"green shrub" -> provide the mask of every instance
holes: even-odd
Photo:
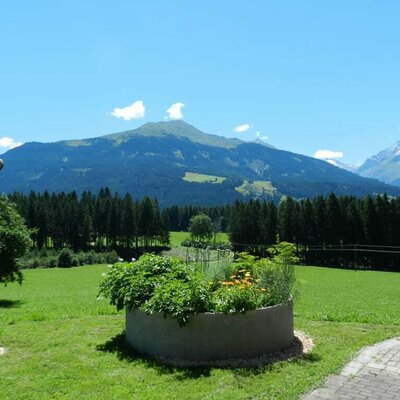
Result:
[[[265,299],[265,292],[261,291],[261,289],[257,287],[247,288],[243,289],[236,285],[232,287],[222,287],[214,293],[213,300],[213,311],[217,312],[232,313],[243,313],[247,311],[256,309],[267,305]]]
[[[18,258],[18,266],[22,269],[41,268],[66,267],[79,266],[95,264],[112,264],[118,262],[119,259],[116,251],[97,253],[93,250],[86,252],[73,253],[70,249],[65,248],[60,251],[53,249],[41,249],[43,250],[34,249],[28,254],[22,258]],[[60,255],[61,257],[61,264],[59,265]]]
[[[109,264],[113,264],[119,261],[119,257],[115,250],[112,251],[108,253],[105,253],[105,262]]]
[[[119,263],[112,266],[100,285],[100,295],[108,298],[111,304],[116,306],[118,310],[126,307],[130,309],[139,309],[149,314],[160,312],[166,317],[176,318],[181,325],[186,323],[191,315],[208,311],[214,312],[237,313],[286,302],[291,298],[294,281],[294,268],[289,262],[295,261],[293,248],[287,244],[273,247],[271,259],[258,259],[246,253],[240,253],[234,263],[227,265],[218,273],[208,268],[204,269],[201,265],[187,265],[178,259],[146,254],[137,261],[132,263]],[[215,278],[207,281],[211,274]]]
[[[46,262],[44,266],[48,268],[52,268],[57,267],[58,263],[58,258],[56,257],[49,257]]]
[[[208,311],[211,307],[211,294],[207,287],[204,283],[197,279],[190,273],[182,280],[178,280],[171,276],[165,279],[165,281],[155,287],[153,294],[150,299],[143,304],[141,309],[150,314],[157,312],[163,313],[164,317],[171,317],[177,319],[180,325],[184,325],[188,320],[190,315]]]
[[[207,287],[197,276],[194,270],[177,259],[158,256],[150,254],[145,254],[138,261],[131,263],[121,263],[113,265],[100,285],[100,294],[110,299],[110,303],[116,306],[119,311],[124,307],[131,309],[139,308],[148,313],[161,312],[165,316],[169,316],[175,318],[182,324],[186,322],[189,315],[206,310],[207,294]]]
[[[63,249],[62,249],[58,257],[58,267],[63,268],[67,268],[73,266],[73,261],[74,261],[72,252],[69,248],[65,248]]]
[[[110,299],[110,303],[116,306],[118,310],[127,307],[131,309],[138,308],[152,296],[156,285],[160,283],[160,279],[176,268],[182,262],[173,258],[166,258],[149,254],[144,254],[138,261],[131,263],[119,263],[111,266],[109,271],[106,275],[106,278],[100,283],[100,294]]]

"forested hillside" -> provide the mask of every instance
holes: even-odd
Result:
[[[283,195],[302,198],[329,194],[363,196],[370,194],[387,193],[391,195],[400,195],[400,189],[374,180],[361,177],[317,159],[276,149],[261,143],[247,143],[240,140],[205,134],[182,120],[146,124],[134,130],[90,139],[64,141],[53,143],[27,143],[4,154],[5,167],[0,175],[0,191],[10,193],[17,191],[27,194],[32,190],[40,192],[65,192],[76,191],[79,195],[85,191],[97,192],[103,187],[109,187],[112,192],[129,193],[133,198],[156,197],[162,207],[175,204],[210,205],[223,204],[245,199],[277,200]]]

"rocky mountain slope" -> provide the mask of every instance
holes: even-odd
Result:
[[[367,160],[357,171],[361,176],[378,179],[389,184],[400,186],[400,141],[392,146],[380,152]]]

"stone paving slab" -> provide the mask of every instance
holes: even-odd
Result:
[[[323,386],[304,396],[302,400],[400,400],[400,338],[394,338],[362,349],[352,361],[346,365],[340,374],[330,377]]]

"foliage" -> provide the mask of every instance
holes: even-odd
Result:
[[[218,312],[233,313],[244,312],[269,305],[266,302],[266,289],[259,285],[260,280],[251,275],[250,269],[243,268],[244,264],[249,264],[244,260],[246,256],[242,253],[241,257],[241,261],[234,264],[234,274],[230,276],[228,280],[222,282],[222,284],[215,293],[214,298],[214,310]],[[248,256],[249,263],[252,258],[254,262],[253,256]]]
[[[295,282],[295,278],[294,265],[298,260],[295,254],[295,249],[293,245],[289,243],[281,243],[268,250],[273,254],[273,259],[267,259],[263,258],[259,259],[245,252],[239,253],[233,265],[228,273],[233,273],[226,282],[223,282],[222,297],[226,305],[222,306],[229,310],[231,306],[229,302],[229,294],[238,307],[235,312],[241,312],[242,301],[247,304],[248,310],[263,306],[264,307],[286,302],[290,298],[294,295],[293,290]],[[223,292],[227,290],[227,295]]]
[[[146,197],[141,201],[134,201],[128,193],[122,198],[117,194],[113,195],[108,188],[103,188],[95,195],[85,190],[79,198],[76,192],[64,193],[54,193],[50,195],[47,191],[42,194],[31,191],[28,196],[18,193],[9,196],[17,205],[20,213],[26,220],[29,227],[35,229],[34,244],[39,250],[46,248],[59,250],[65,247],[69,247],[75,252],[93,250],[101,251],[108,250],[128,250],[134,248],[137,252],[140,247],[152,247],[158,244],[165,245],[169,244],[169,230],[167,216],[161,213],[156,199]]]
[[[396,247],[400,245],[400,198],[390,198],[386,195],[368,196],[361,198],[350,196],[337,196],[331,192],[327,197],[319,196],[312,199],[302,199],[297,201],[289,197],[284,198],[278,205],[256,201],[242,202],[238,201],[232,206],[229,223],[229,236],[235,251],[247,251],[260,256],[268,256],[267,248],[271,245],[276,244],[277,240],[295,243],[302,262],[306,264],[356,268],[370,268],[400,271],[400,255],[388,247],[386,252],[382,252],[382,246]]]
[[[254,310],[258,308],[266,306],[264,293],[259,290],[261,289],[251,288],[243,289],[237,286],[232,287],[222,287],[218,290],[216,292],[214,296],[214,311],[228,313],[244,313],[250,310]]]
[[[18,264],[21,269],[50,268],[58,267],[61,250],[60,252],[54,249],[47,249],[43,248],[42,250],[34,249],[18,260]],[[98,252],[91,250],[92,251],[85,252],[71,253],[70,262],[66,263],[66,267],[99,264],[111,264],[116,263],[119,259],[118,255],[115,251],[103,252]]]
[[[186,247],[200,248],[212,250],[230,250],[231,248],[232,247],[228,244],[230,243],[222,242],[216,242],[206,243],[198,241],[186,239],[187,240],[185,240],[181,242],[181,246]]]
[[[76,264],[76,260],[73,258],[73,254],[71,250],[69,248],[66,248],[62,249],[58,257],[58,267],[63,268],[71,267],[75,265],[72,264]]]
[[[154,312],[160,312],[166,317],[176,318],[180,325],[184,325],[188,320],[190,315],[208,311],[210,310],[211,298],[211,294],[206,285],[193,274],[189,273],[183,279],[176,279],[175,276],[167,276],[155,289],[153,295],[148,301],[144,303],[141,309],[150,314]]]
[[[268,253],[270,254],[272,263],[275,263],[281,265],[283,264],[288,265],[293,265],[298,263],[299,259],[296,254],[296,248],[293,243],[285,242],[281,242],[273,246],[268,249]]]
[[[22,282],[22,276],[16,259],[23,256],[28,251],[32,245],[32,241],[30,237],[31,232],[26,226],[23,219],[18,213],[15,206],[4,196],[0,196],[0,283],[4,283],[16,281],[20,283]]]
[[[181,261],[174,258],[167,258],[150,254],[145,254],[139,260],[129,263],[119,263],[111,266],[100,286],[100,293],[110,299],[110,303],[116,306],[119,311],[122,307],[134,308],[138,308],[152,296],[155,288],[163,277],[174,271],[177,276],[178,266],[181,266]]]
[[[218,264],[224,268],[217,271],[208,265],[188,265],[177,259],[147,254],[132,263],[121,263],[111,266],[100,286],[100,294],[108,298],[111,304],[116,306],[118,310],[124,307],[131,309],[137,308],[147,313],[160,312],[167,316],[177,319],[180,324],[185,324],[191,315],[207,311],[216,312],[237,313],[285,302],[289,300],[294,282],[293,266],[286,263],[290,260],[295,260],[289,244],[283,244],[273,249],[276,262],[269,260],[257,260],[255,257],[242,252],[233,264]]]
[[[212,237],[213,233],[212,222],[210,217],[204,214],[200,214],[193,216],[190,220],[189,229],[192,240],[201,242],[202,243],[209,241]]]

